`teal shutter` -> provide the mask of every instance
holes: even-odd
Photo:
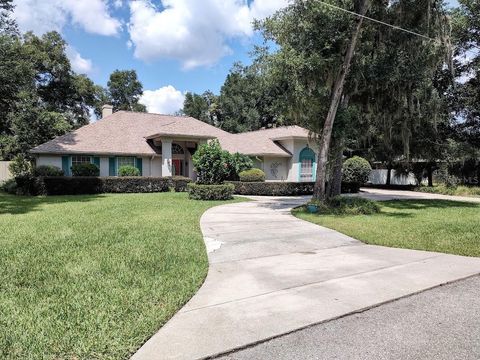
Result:
[[[62,169],[66,177],[71,175],[70,166],[70,157],[68,156],[62,156]]]
[[[93,157],[93,164],[97,166],[98,168],[99,170],[100,168],[100,158],[98,157]]]
[[[139,171],[140,171],[140,175],[143,176],[143,163],[142,158],[137,158],[136,161],[136,166]]]
[[[116,166],[116,158],[114,157],[110,157],[109,160],[109,176],[115,176],[117,175]]]

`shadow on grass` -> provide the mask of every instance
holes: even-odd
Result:
[[[62,196],[35,197],[31,196],[22,196],[10,195],[0,192],[0,215],[7,214],[15,215],[24,214],[35,211],[39,211],[39,207],[46,204],[52,204],[71,203],[75,202],[80,203],[84,203],[104,197],[104,195],[94,195]]]

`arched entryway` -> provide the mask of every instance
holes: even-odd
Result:
[[[299,159],[299,182],[310,182],[315,181],[316,177],[316,156],[313,150],[307,146],[300,152]]]

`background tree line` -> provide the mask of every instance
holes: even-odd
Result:
[[[57,32],[49,32],[40,37],[30,32],[21,35],[11,14],[14,9],[13,0],[0,0],[0,160],[9,160],[19,155],[28,157],[28,150],[57,136],[89,123],[92,116],[101,114],[101,106],[106,103],[114,104],[114,110],[146,111],[145,106],[137,102],[144,91],[134,70],[112,72],[106,89],[94,83],[86,75],[74,73],[66,53],[66,43]]]
[[[183,112],[231,132],[238,132],[288,124],[300,124],[319,136],[316,141],[321,142],[324,122],[330,106],[336,77],[345,59],[345,53],[357,20],[349,14],[325,5],[326,3],[359,13],[362,5],[368,6],[367,16],[419,34],[413,34],[365,20],[362,25],[349,72],[346,78],[334,124],[327,166],[331,184],[339,184],[344,155],[361,155],[373,162],[381,163],[389,170],[387,182],[391,181],[391,170],[396,169],[399,173],[412,171],[420,179],[426,174],[431,184],[433,171],[441,165],[453,167],[470,163],[480,175],[479,157],[480,135],[479,32],[480,6],[476,0],[460,0],[460,7],[449,11],[441,0],[402,0],[388,1],[342,0],[321,2],[313,0],[298,0],[266,20],[257,22],[256,27],[263,35],[266,44],[275,43],[273,47],[256,48],[251,65],[236,64],[227,77],[218,96],[209,91],[202,94],[187,94]],[[328,190],[334,195],[340,191],[337,185]]]

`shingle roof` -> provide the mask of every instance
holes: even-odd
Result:
[[[157,135],[177,137],[183,135],[187,137],[210,138],[218,138],[223,148],[231,152],[237,152],[252,155],[291,156],[288,152],[273,141],[277,139],[288,137],[308,137],[308,131],[297,126],[285,127],[238,134],[232,134],[193,118],[189,117],[119,111],[101,120],[83,127],[38,146],[31,150],[32,153],[43,154],[54,154],[77,153],[120,155],[124,154],[137,155],[154,155],[155,151],[148,143],[146,138]]]
[[[231,152],[238,152],[247,155],[264,155],[289,157],[292,155],[275,141],[288,138],[308,138],[309,132],[305,129],[298,126],[288,126],[255,131],[237,134],[228,134],[229,136],[225,139],[220,138],[220,142],[223,148]]]

